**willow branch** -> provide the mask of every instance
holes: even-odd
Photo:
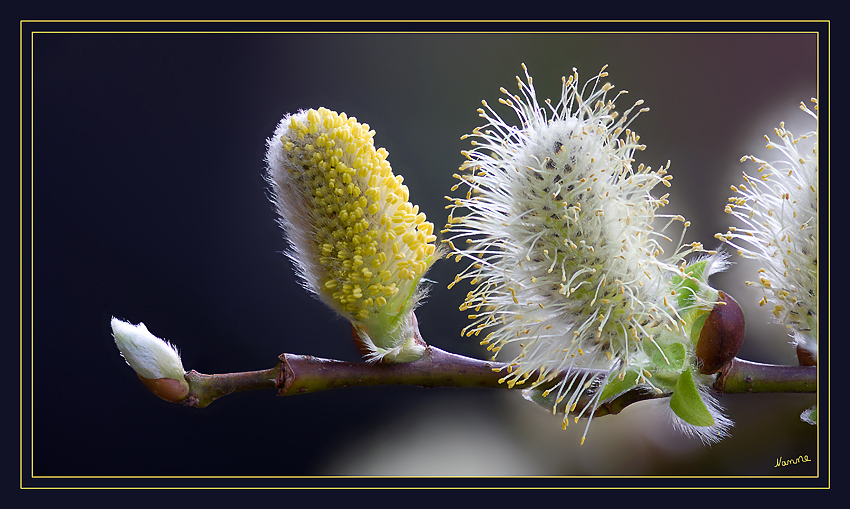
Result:
[[[736,358],[720,373],[713,387],[718,391],[726,394],[743,393],[814,393],[817,389],[817,366],[794,366],[763,364]]]
[[[413,385],[424,387],[485,388],[506,388],[507,384],[499,382],[507,374],[503,369],[506,364],[471,358],[441,350],[430,345],[420,360],[408,363],[371,364],[346,362],[285,353],[280,356],[281,368],[277,381],[280,396],[307,393],[350,386]],[[561,379],[562,375],[540,387],[544,389],[554,385]]]
[[[280,355],[278,365],[267,370],[238,373],[207,375],[191,371],[184,376],[190,387],[190,394],[182,404],[194,407],[204,407],[220,397],[247,390],[276,388],[280,397],[354,386],[410,385],[424,387],[483,388],[497,389],[527,388],[518,384],[511,387],[502,382],[507,364],[476,359],[448,352],[429,346],[421,359],[411,363],[377,364],[357,363],[286,353]],[[761,364],[736,358],[718,376],[713,388],[722,393],[814,393],[817,389],[817,368],[813,366],[790,366]],[[600,404],[593,416],[599,416],[618,413],[631,404],[644,400],[668,397],[670,393],[658,393],[639,386],[611,400]],[[567,376],[602,375],[602,370],[573,370],[564,372],[535,388],[543,390],[555,386]],[[598,387],[590,387],[577,406],[580,411]]]
[[[183,376],[189,385],[189,395],[182,401],[183,405],[192,407],[203,408],[219,398],[233,393],[251,390],[276,388],[275,382],[280,368],[279,363],[276,367],[266,370],[236,373],[220,374],[214,374],[210,375],[199,373],[193,370],[188,372]]]

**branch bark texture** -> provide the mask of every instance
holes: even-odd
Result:
[[[185,375],[191,391],[182,404],[200,408],[225,395],[248,390],[276,388],[281,397],[353,386],[408,385],[435,387],[507,389],[508,385],[499,381],[505,376],[505,364],[466,357],[429,346],[421,359],[411,363],[380,364],[355,363],[287,353],[280,354],[278,366],[266,370],[238,373],[207,375],[192,370]],[[718,376],[713,389],[726,394],[745,393],[814,393],[817,389],[817,366],[791,366],[763,364],[735,358]],[[636,387],[613,400],[601,404],[593,416],[616,414],[635,402],[670,396]],[[569,373],[565,372],[538,388],[544,390],[555,385],[566,376],[584,374],[585,370]],[[526,388],[520,385],[512,388]]]
[[[489,388],[504,388],[498,381],[505,375],[499,373],[505,364],[471,358],[441,350],[429,345],[423,357],[416,361],[408,363],[374,364],[354,363],[286,353],[279,356],[281,368],[277,380],[278,394],[282,396],[307,393],[350,386],[405,385],[415,385],[424,387]]]
[[[714,385],[715,389],[725,394],[744,393],[813,393],[817,391],[817,366],[794,366],[763,364],[736,358],[720,373]]]

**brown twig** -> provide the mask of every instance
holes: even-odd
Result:
[[[739,393],[814,393],[817,389],[817,366],[794,366],[763,364],[736,358],[721,372],[713,386],[717,391],[728,394]]]
[[[353,386],[414,385],[423,387],[486,388],[509,388],[508,384],[499,382],[505,375],[505,364],[466,357],[429,346],[421,359],[411,363],[381,364],[356,363],[285,353],[279,356],[280,361],[276,367],[267,370],[239,373],[207,375],[192,371],[184,375],[190,387],[189,396],[183,401],[184,405],[202,408],[224,395],[247,390],[276,388],[281,397]],[[817,392],[817,366],[787,366],[762,364],[735,358],[719,375],[714,385],[715,390],[725,394],[740,393]],[[638,386],[611,400],[600,404],[593,416],[599,416],[618,413],[631,404],[644,400],[668,397],[670,393],[660,393]],[[569,373],[565,372],[536,388],[543,390],[554,386],[566,376],[587,374],[586,370],[576,370]],[[597,386],[591,386],[577,404],[578,412],[589,402]],[[594,370],[598,375],[604,371]],[[516,384],[513,388],[524,388]]]
[[[280,365],[267,370],[235,373],[207,375],[193,371],[187,372],[184,376],[189,385],[189,394],[181,403],[186,406],[202,408],[208,405],[218,398],[237,392],[250,390],[274,388],[277,375],[280,370]]]
[[[505,376],[503,363],[476,359],[444,351],[429,345],[423,357],[416,361],[408,363],[371,364],[346,362],[286,353],[280,356],[281,369],[277,379],[278,394],[282,396],[307,393],[349,386],[414,385],[423,387],[490,388],[503,388],[507,385],[498,381]]]

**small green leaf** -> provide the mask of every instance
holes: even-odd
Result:
[[[698,343],[704,324],[710,313],[706,312],[702,313],[695,319],[691,329],[690,336],[691,340],[694,344]]]
[[[645,344],[645,351],[655,365],[660,369],[667,371],[680,372],[684,367],[686,355],[686,350],[683,344],[676,342],[661,346],[652,341]]]
[[[703,401],[694,381],[690,367],[680,376],[670,403],[671,409],[682,419],[686,422],[693,425],[702,427],[711,426],[716,422]]]
[[[549,393],[544,397],[543,395],[545,391],[538,389],[524,389],[521,393],[523,398],[549,410],[552,410],[556,405],[556,399],[557,397],[555,393]],[[564,404],[558,405],[557,413],[564,413]]]
[[[612,380],[604,387],[600,396],[600,401],[604,401],[627,391],[634,387],[635,387],[635,381],[639,375],[634,371],[629,370],[625,374],[623,380],[620,380],[618,376],[614,376]]]
[[[817,405],[815,405],[802,412],[801,417],[800,415],[801,420],[809,424],[813,425],[817,425]]]
[[[682,276],[675,275],[670,279],[675,291],[679,307],[679,309],[687,309],[694,305],[695,300],[695,296],[699,289],[698,281],[702,280],[704,271],[708,260],[701,260],[685,268],[683,272],[693,278],[686,278]]]

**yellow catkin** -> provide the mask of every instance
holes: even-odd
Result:
[[[281,194],[294,188],[301,195],[296,198],[308,208],[299,212],[309,216],[311,251],[315,253],[321,272],[318,291],[330,296],[335,306],[354,319],[363,319],[378,314],[406,283],[418,281],[432,263],[435,249],[434,227],[416,205],[409,203],[409,191],[401,175],[394,175],[387,159],[388,151],[374,146],[374,132],[355,118],[320,107],[290,117],[287,130],[280,137],[284,154],[284,170],[272,175]],[[279,203],[285,199],[294,200],[290,195],[278,198]]]

